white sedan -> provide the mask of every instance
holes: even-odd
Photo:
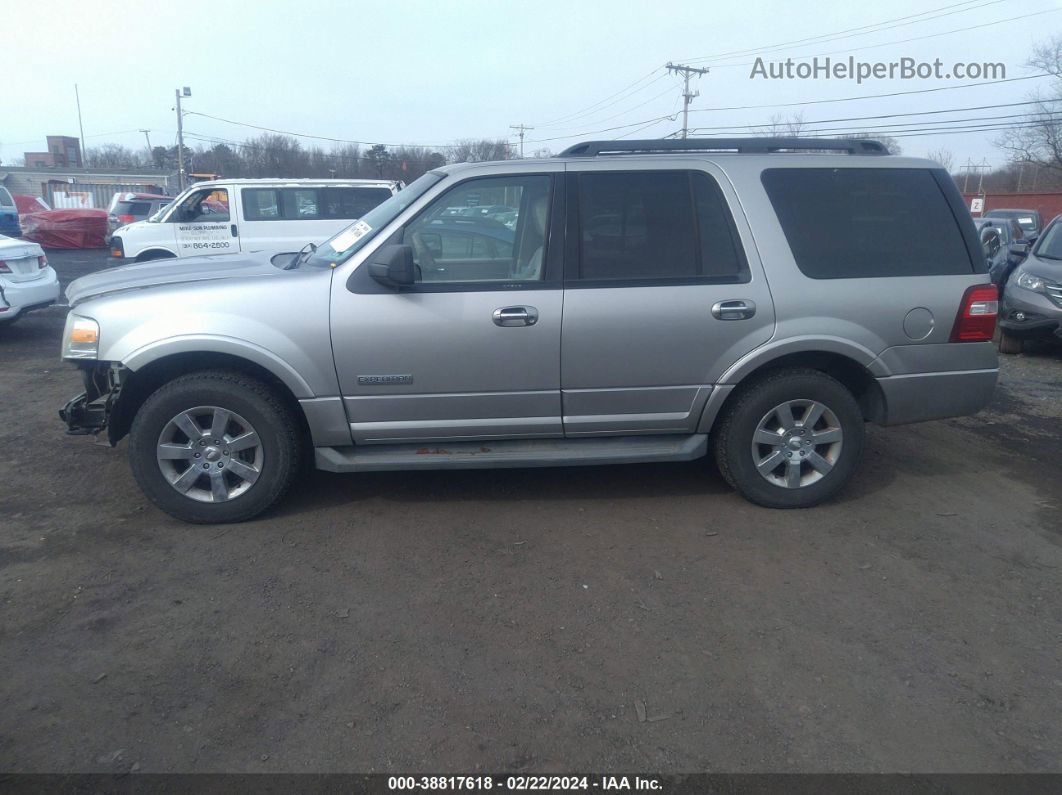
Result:
[[[60,288],[56,273],[48,264],[44,250],[36,243],[0,235],[0,326],[12,322],[29,311],[54,304],[58,300]]]

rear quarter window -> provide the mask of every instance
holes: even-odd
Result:
[[[974,227],[949,176],[926,169],[866,168],[773,168],[762,172],[763,184],[791,248],[798,268],[808,277],[822,279],[969,274],[984,271],[984,264]]]
[[[15,204],[12,196],[5,187],[0,187],[0,206],[9,207],[13,207]]]

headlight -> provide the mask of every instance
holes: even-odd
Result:
[[[97,322],[89,318],[69,314],[67,319],[62,350],[62,359],[96,359],[98,355],[99,339],[99,327]]]
[[[1019,271],[1015,283],[1017,286],[1031,291],[1044,292],[1046,283],[1047,283],[1043,278],[1034,275],[1025,271]]]

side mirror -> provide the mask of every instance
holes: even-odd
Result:
[[[1024,243],[1017,243],[1011,244],[1008,248],[1008,253],[1012,256],[1018,258],[1024,258],[1028,255],[1030,248],[1030,244],[1022,242]]]
[[[389,244],[381,247],[374,255],[372,260],[368,263],[369,273],[375,280],[388,287],[396,289],[413,285],[416,281],[416,266],[414,262],[412,246],[406,245]]]
[[[289,269],[298,255],[298,252],[281,252],[272,256],[270,260],[272,265],[283,270]]]

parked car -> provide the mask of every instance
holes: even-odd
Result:
[[[105,247],[107,234],[107,212],[101,209],[91,208],[66,209],[48,210],[22,215],[23,237],[49,248],[63,248],[76,249]]]
[[[0,185],[0,235],[5,235],[11,237],[19,237],[21,234],[18,211],[14,198],[6,188]]]
[[[150,218],[173,202],[174,197],[154,194],[128,193],[115,193],[108,209],[108,241],[115,231],[122,226]]]
[[[987,215],[995,218],[1004,218],[1013,219],[1017,221],[1024,231],[1026,237],[1038,235],[1043,228],[1043,221],[1039,210],[1002,208],[1000,209],[992,209],[988,211]]]
[[[990,217],[973,219],[977,227],[988,264],[988,271],[991,282],[999,287],[1001,292],[1011,272],[1024,258],[1024,254],[1016,253],[1029,246],[1024,231],[1015,219]]]
[[[402,183],[383,180],[230,179],[196,183],[173,200],[170,207],[159,215],[115,229],[110,242],[112,256],[121,260],[138,262],[211,253],[236,253],[242,251],[295,251],[309,242],[319,244],[399,191]]]
[[[62,356],[83,370],[86,388],[59,412],[73,433],[107,432],[112,445],[128,434],[131,468],[144,493],[169,514],[191,522],[239,521],[262,512],[285,494],[309,449],[319,470],[345,472],[686,461],[712,453],[725,479],[751,501],[769,507],[808,507],[835,495],[856,471],[867,421],[890,425],[975,413],[990,400],[998,374],[994,333],[998,290],[989,283],[977,233],[951,177],[931,161],[891,156],[873,140],[759,139],[590,142],[573,147],[555,158],[452,165],[431,171],[314,250],[291,254],[201,257],[101,271],[72,282]],[[463,221],[453,210],[475,204],[507,206],[517,217],[510,246],[446,245],[446,236]]]
[[[0,235],[0,326],[12,323],[31,311],[54,304],[59,298],[59,285],[55,271],[48,264],[44,250],[37,244]]]
[[[1055,336],[1062,339],[1062,216],[1058,216],[1048,225],[1026,257],[1010,276],[1003,297],[1000,314],[1000,352],[1007,354],[1021,353],[1027,339]]]

